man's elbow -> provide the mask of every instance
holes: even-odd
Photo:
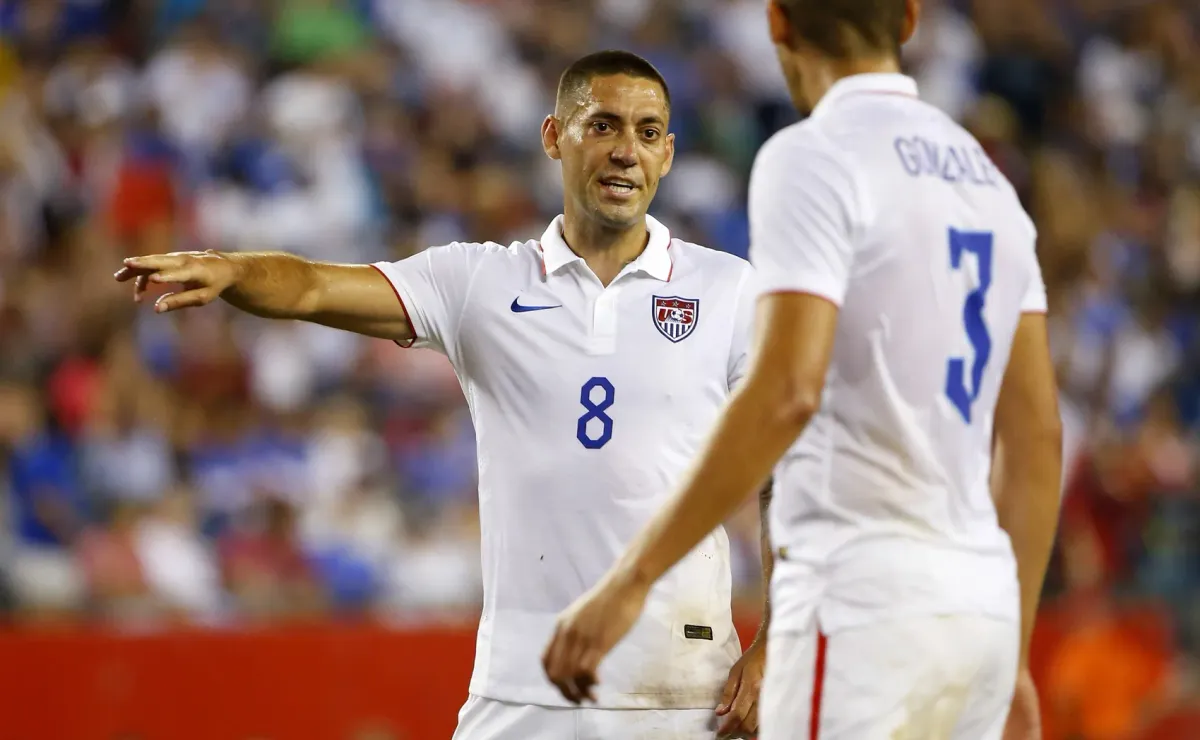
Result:
[[[820,388],[811,384],[801,383],[782,390],[777,396],[777,401],[775,407],[777,420],[780,424],[798,431],[804,428],[819,409],[821,398]]]
[[[1034,469],[1046,471],[1048,465],[1061,469],[1063,449],[1063,424],[1058,414],[1041,411],[1031,411],[996,426],[997,442],[1003,453],[999,460],[1004,461],[1004,467],[1009,471],[1006,475],[1024,476]]]
[[[302,277],[294,305],[289,308],[293,318],[302,319],[310,319],[322,315],[325,309],[325,298],[331,276],[325,273],[315,266],[307,263],[302,271]]]

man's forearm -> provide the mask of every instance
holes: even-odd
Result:
[[[294,255],[278,252],[257,252],[235,253],[219,252],[219,256],[235,264],[239,270],[235,283],[220,295],[224,300],[242,311],[265,318],[284,319],[306,319],[314,312],[313,298],[319,288],[319,275],[313,263]]]
[[[815,406],[805,405],[801,407],[781,401],[784,396],[768,383],[756,383],[751,379],[732,398],[704,453],[687,478],[685,486],[642,532],[613,571],[614,576],[648,587],[680,560],[732,513],[747,496],[764,485],[775,464],[804,428]]]
[[[760,520],[760,542],[762,573],[763,601],[762,614],[758,633],[756,640],[765,638],[770,623],[771,611],[770,593],[773,570],[774,553],[771,544],[769,528],[769,511],[773,494],[773,483],[769,481],[760,492],[759,498]]]
[[[1016,558],[1021,602],[1021,665],[1025,667],[1046,572],[1056,532],[1061,501],[1061,436],[1047,434],[1035,445],[1022,445],[1023,450],[1006,450],[1003,444],[997,445],[996,460],[999,469],[996,494],[999,525],[1009,534]]]

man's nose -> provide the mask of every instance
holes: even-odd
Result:
[[[629,167],[634,166],[637,162],[635,143],[630,137],[622,137],[615,145],[610,154],[610,158],[613,162],[625,167]]]

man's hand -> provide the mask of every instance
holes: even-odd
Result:
[[[719,738],[734,738],[753,737],[758,730],[758,698],[765,671],[766,649],[765,642],[757,639],[747,650],[732,668],[722,695],[721,702],[716,711],[717,717],[724,717],[718,732]]]
[[[642,611],[649,589],[632,581],[611,574],[580,598],[560,615],[555,633],[543,655],[543,666],[547,676],[569,702],[579,704],[585,698],[595,702],[593,688],[597,681],[596,673],[600,662],[630,630]]]
[[[150,282],[182,285],[183,291],[165,293],[155,302],[155,311],[161,313],[183,308],[205,305],[214,301],[237,280],[239,268],[236,263],[213,251],[205,252],[182,252],[124,259],[124,266],[113,275],[118,282],[133,280],[135,284],[134,300],[140,302]]]
[[[1002,740],[1041,740],[1042,731],[1038,693],[1030,672],[1027,668],[1020,672]]]

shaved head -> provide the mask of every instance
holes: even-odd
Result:
[[[622,75],[637,79],[651,80],[661,87],[669,110],[670,94],[664,78],[650,62],[633,53],[619,50],[608,50],[590,54],[577,60],[565,70],[560,78],[556,97],[555,116],[564,120],[585,101],[594,78]]]
[[[865,53],[888,52],[898,55],[905,20],[906,0],[774,0],[786,15],[794,30],[806,41],[833,58],[843,59]]]

